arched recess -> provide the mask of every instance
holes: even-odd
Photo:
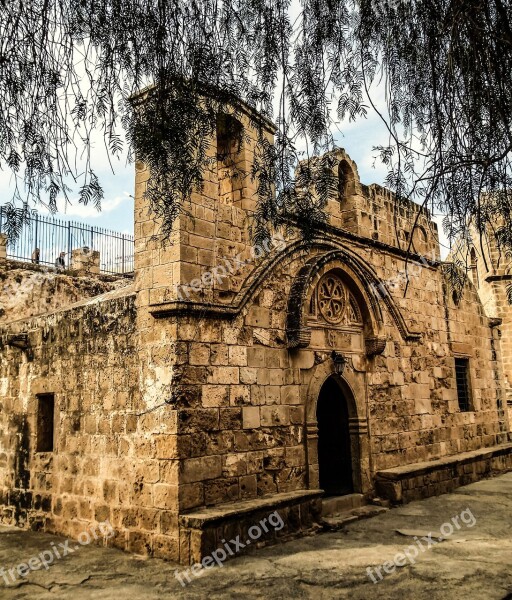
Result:
[[[338,165],[338,185],[340,202],[356,193],[356,178],[353,170],[346,159],[342,159]]]
[[[389,293],[385,284],[367,267],[363,261],[345,249],[340,249],[324,254],[314,256],[301,268],[292,285],[288,303],[287,324],[287,342],[289,348],[307,348],[311,341],[311,331],[308,325],[308,315],[311,295],[321,277],[330,270],[334,270],[342,277],[350,291],[356,297],[363,317],[366,354],[372,356],[383,352],[386,341],[384,334],[384,319],[379,300],[384,302],[404,339],[415,340],[421,338],[419,333],[409,331],[399,310]]]
[[[321,390],[326,381],[330,378],[335,380],[340,389],[340,394],[346,399],[348,410],[354,492],[371,495],[372,490],[370,460],[370,450],[366,403],[366,386],[364,373],[357,373],[351,369],[346,369],[342,376],[336,373],[332,361],[327,361],[317,366],[308,386],[304,391],[305,396],[304,400],[306,408],[306,457],[308,468],[308,489],[319,489],[318,438],[317,405]]]
[[[219,200],[228,203],[236,203],[240,201],[242,197],[245,167],[244,129],[241,122],[232,115],[221,113],[217,118],[216,136],[217,154],[217,171],[219,195]]]

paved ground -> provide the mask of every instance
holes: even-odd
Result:
[[[356,522],[335,533],[325,533],[257,551],[210,570],[183,588],[174,576],[178,566],[158,560],[142,560],[115,550],[86,546],[54,563],[48,570],[34,571],[14,585],[6,585],[0,576],[0,600],[21,600],[70,599],[74,600],[189,599],[313,599],[318,600],[344,598],[366,599],[378,598],[451,599],[456,597],[479,600],[512,598],[512,473],[503,476],[461,488],[455,493],[410,504],[365,521]],[[0,528],[0,568],[9,569],[65,541],[59,537]],[[386,565],[389,575],[381,568],[384,562],[393,560],[396,555],[399,568],[390,562]],[[449,534],[451,527],[456,531],[442,542],[437,541],[442,533]],[[373,567],[372,576],[379,583],[373,583],[367,572],[369,566]],[[376,568],[380,566],[382,577],[380,581]],[[408,551],[413,564],[402,553]]]

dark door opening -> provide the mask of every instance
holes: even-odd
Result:
[[[333,496],[349,494],[354,491],[353,484],[351,446],[348,409],[347,403],[342,391],[334,379],[330,377],[321,388],[317,406],[318,438],[318,453],[320,488],[324,490],[326,496]]]

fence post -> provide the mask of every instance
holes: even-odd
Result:
[[[36,212],[35,217],[35,230],[34,249],[39,248],[38,237],[38,226],[39,224],[38,215]]]
[[[72,267],[71,266],[71,254],[72,250],[71,233],[71,223],[69,220],[68,225],[68,268]]]
[[[0,208],[0,262],[4,262],[7,258],[7,244],[8,240],[6,235],[2,233],[3,228],[3,224],[4,212],[3,205]]]
[[[125,273],[125,236],[123,233],[122,238],[122,270],[123,276]]]
[[[4,234],[0,233],[0,262],[5,262],[7,258],[7,236]]]

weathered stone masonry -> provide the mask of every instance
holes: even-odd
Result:
[[[495,235],[495,231],[489,227],[480,235],[475,226],[470,224],[470,240],[466,241],[461,239],[456,242],[447,260],[453,260],[464,268],[477,291],[486,313],[489,317],[501,320],[499,330],[502,362],[505,379],[505,390],[509,413],[512,414],[512,307],[508,301],[507,289],[512,283],[512,264],[504,251],[500,247]],[[483,195],[482,204],[487,201]]]
[[[194,195],[177,222],[170,246],[157,238],[159,225],[149,214],[143,198],[148,172],[137,163],[135,205],[136,269],[134,285],[48,314],[6,324],[1,328],[0,499],[3,521],[76,536],[90,525],[108,518],[117,533],[108,543],[135,552],[161,556],[187,564],[201,559],[227,539],[247,535],[248,528],[277,508],[287,524],[278,536],[308,529],[319,515],[324,474],[329,475],[328,455],[319,421],[319,398],[335,385],[332,407],[344,405],[348,421],[338,437],[345,439],[345,485],[369,499],[387,493],[394,502],[447,491],[445,457],[458,463],[458,455],[475,477],[512,467],[507,413],[503,409],[503,379],[498,321],[488,319],[470,282],[456,304],[442,270],[435,227],[427,213],[411,203],[399,203],[383,187],[361,185],[355,165],[342,149],[335,153],[335,174],[340,177],[340,193],[328,202],[328,223],[308,245],[297,234],[255,253],[249,234],[256,182],[233,176],[234,166],[250,171],[256,138],[242,109],[235,116],[246,129],[243,146],[227,161],[225,148],[233,148],[222,129],[226,116],[218,121],[221,148],[215,169],[216,143],[212,143],[212,167],[201,195]],[[55,394],[54,452],[38,452],[38,402],[44,394]],[[467,371],[468,406],[463,409],[455,374],[456,359]],[[221,265],[234,264],[223,277],[205,275]],[[483,448],[500,459],[484,460],[472,454]],[[269,123],[265,134],[272,140],[273,130]],[[271,541],[276,534],[271,532],[261,542]],[[180,286],[187,286],[187,296],[180,295]],[[408,465],[406,474],[392,471]]]

